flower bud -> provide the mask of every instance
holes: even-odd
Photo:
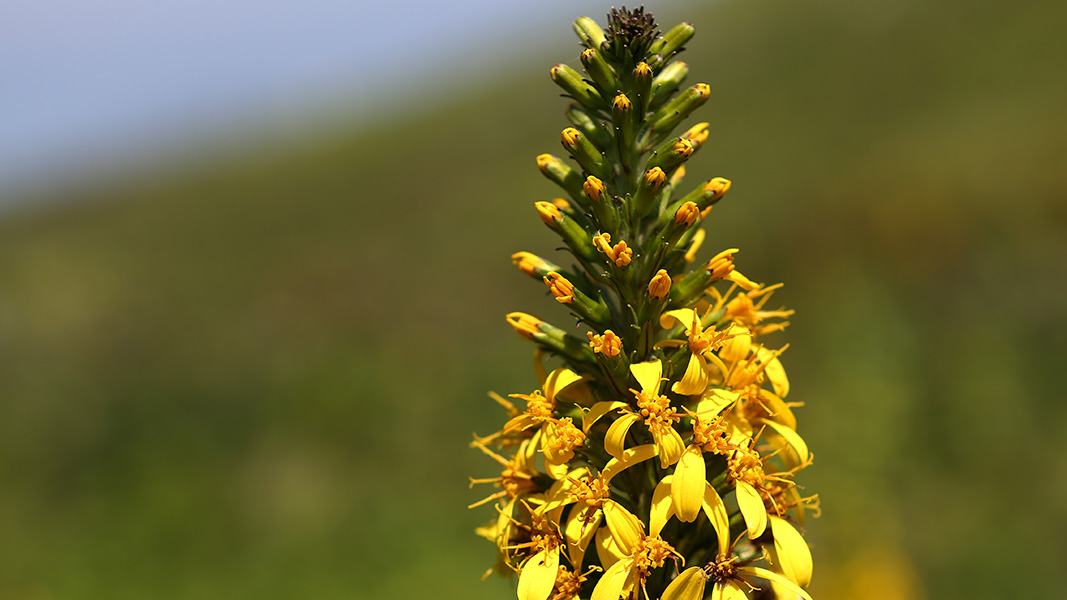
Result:
[[[613,137],[609,129],[606,125],[602,124],[600,120],[591,115],[587,109],[578,104],[572,103],[566,110],[565,114],[570,122],[587,136],[599,147],[608,147],[614,142]]]
[[[545,322],[529,314],[520,312],[513,312],[506,315],[506,320],[515,330],[518,333],[529,339],[534,339],[534,336],[541,333],[540,326],[545,324]]]
[[[666,270],[660,269],[652,278],[648,286],[648,293],[651,298],[659,300],[667,297],[672,285],[671,279]]]
[[[643,116],[646,111],[651,100],[651,94],[653,75],[651,67],[646,62],[639,62],[634,70],[633,77],[633,91],[638,107],[639,114]]]
[[[544,153],[536,157],[538,167],[547,178],[565,191],[573,198],[582,202],[582,179],[580,174],[551,154]]]
[[[674,221],[676,225],[680,225],[686,227],[692,226],[700,216],[700,212],[695,203],[691,202],[688,202],[679,207],[674,216]]]
[[[569,66],[562,64],[558,64],[549,71],[554,82],[583,105],[592,110],[599,110],[606,107],[606,103],[596,88],[584,80],[579,73]]]
[[[679,123],[686,118],[697,108],[707,101],[710,95],[710,87],[703,83],[698,83],[661,107],[649,120],[652,124],[652,131],[659,134],[661,138],[669,134]]]
[[[584,191],[589,198],[595,202],[600,200],[605,192],[605,187],[603,182],[595,176],[588,176],[583,185]]]
[[[709,123],[703,122],[692,127],[684,133],[683,133],[681,137],[688,139],[693,143],[696,149],[699,149],[709,137]]]
[[[680,137],[672,139],[655,150],[650,157],[648,161],[648,168],[659,167],[666,172],[671,171],[687,160],[695,151],[693,144],[688,140]]]
[[[568,127],[561,132],[561,143],[584,170],[603,179],[610,178],[612,166],[607,163],[603,154],[587,137],[574,127]]]
[[[687,78],[689,71],[688,66],[683,62],[679,61],[671,64],[666,67],[656,75],[652,82],[649,108],[653,108],[666,101],[670,96],[681,84]]]
[[[729,191],[731,184],[730,180],[720,177],[716,177],[711,180],[704,186],[704,190],[712,195],[710,199],[712,204],[720,199]]]
[[[550,272],[543,279],[550,292],[558,302],[569,305],[575,312],[591,322],[600,324],[610,321],[610,312],[602,299],[595,300],[576,288],[570,281],[557,272]]]
[[[557,271],[559,267],[534,254],[527,252],[519,252],[512,255],[511,259],[514,265],[524,273],[531,276],[541,277],[545,276],[548,272]]]
[[[537,201],[535,206],[541,219],[545,224],[554,229],[558,227],[558,223],[563,217],[561,211],[553,203],[542,201]]]
[[[734,259],[733,255],[739,251],[736,247],[721,252],[714,257],[706,264],[704,268],[710,275],[710,281],[717,281],[726,278],[734,269]]]
[[[641,218],[650,212],[656,201],[667,180],[666,174],[661,167],[653,167],[647,171],[642,178],[637,192],[633,198],[632,203],[632,210],[635,218]]]
[[[625,267],[632,262],[632,256],[633,252],[632,248],[628,247],[625,241],[621,241],[613,247],[611,244],[611,237],[609,233],[601,233],[593,236],[592,241],[597,250],[604,254],[620,268]]]
[[[563,276],[556,272],[551,272],[543,278],[545,284],[558,302],[567,304],[573,300],[575,292],[573,284]]]
[[[590,48],[583,51],[580,58],[588,74],[603,96],[605,96],[615,91],[618,86],[618,79],[613,69],[596,50]]]
[[[681,47],[692,38],[695,32],[695,28],[689,23],[683,22],[670,30],[665,34],[659,38],[650,46],[649,51],[652,55],[657,55],[653,60],[651,66],[655,67],[659,64],[663,64],[674,54],[680,51]]]
[[[589,344],[595,354],[599,353],[608,358],[613,358],[619,355],[622,349],[622,341],[611,329],[605,331],[603,335],[597,335],[592,332],[587,332],[590,341]]]
[[[606,36],[603,30],[593,19],[584,16],[579,18],[575,21],[573,26],[574,30],[584,45],[588,48],[592,48],[599,49],[606,40]]]

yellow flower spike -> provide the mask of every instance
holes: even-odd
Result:
[[[670,291],[672,284],[671,278],[665,269],[660,269],[650,281],[647,289],[650,297],[657,300],[666,298]]]
[[[545,322],[532,315],[520,312],[513,312],[506,315],[507,322],[521,335],[529,339],[534,339],[534,335],[540,333],[539,326],[545,323]]]
[[[703,501],[706,484],[706,469],[702,451],[700,447],[691,444],[682,454],[677,464],[671,489],[671,498],[679,520],[688,523],[694,521],[700,513]]]
[[[665,590],[661,600],[703,600],[706,580],[706,575],[701,567],[690,567],[681,573],[669,584]]]
[[[544,277],[544,281],[549,290],[558,302],[566,304],[572,302],[574,298],[575,292],[573,284],[559,273],[552,272]]]
[[[537,201],[535,206],[542,221],[548,226],[554,229],[558,227],[558,221],[562,218],[562,214],[559,208],[552,203],[543,201]]]
[[[685,227],[690,227],[696,222],[700,215],[700,211],[695,203],[691,202],[685,202],[676,212],[674,218],[675,225],[681,225]]]
[[[621,339],[610,329],[605,331],[603,335],[598,335],[591,332],[587,332],[590,342],[590,346],[595,353],[599,353],[608,358],[613,358],[619,355],[622,349],[622,344]]]
[[[599,201],[605,192],[606,189],[603,182],[595,176],[588,176],[583,184],[583,188],[587,196],[594,201]]]
[[[774,540],[774,546],[780,567],[784,575],[800,587],[806,588],[810,585],[813,568],[813,563],[809,547],[803,538],[789,522],[777,516],[771,515],[769,520]]]

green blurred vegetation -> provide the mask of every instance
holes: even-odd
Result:
[[[493,475],[495,465],[466,446],[471,432],[489,433],[503,417],[484,393],[533,390],[531,348],[505,326],[503,313],[523,309],[566,324],[567,316],[508,263],[514,250],[548,253],[556,246],[530,205],[556,193],[534,168],[534,155],[557,149],[565,103],[547,77],[548,65],[577,59],[577,47],[531,49],[530,61],[450,106],[433,105],[372,132],[343,130],[317,144],[188,172],[70,194],[70,202],[6,217],[0,224],[0,598],[406,598],[507,598],[511,583],[477,578],[493,561],[492,547],[470,531],[492,512],[464,508],[490,491],[467,489],[467,477]],[[689,167],[691,182],[726,175],[735,187],[714,211],[706,253],[737,245],[741,270],[754,279],[788,283],[776,299],[797,309],[784,361],[793,381],[801,431],[818,457],[801,482],[822,497],[825,516],[811,523],[817,598],[1058,597],[1067,563],[1067,411],[1060,397],[1067,328],[1067,151],[1066,4],[1047,2],[825,2],[733,2],[687,12],[698,31],[684,58],[714,94],[698,117],[712,122],[713,137]]]

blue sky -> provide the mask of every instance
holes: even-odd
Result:
[[[572,50],[569,23],[583,13],[601,21],[610,4],[581,0],[542,0],[526,2],[396,0],[375,2],[232,0],[5,0],[0,6],[0,191],[67,180],[166,157],[187,149],[221,143],[249,132],[299,136],[331,116],[398,110],[405,105],[400,101],[415,83],[433,82],[436,90],[474,79],[486,68],[506,60],[520,60],[528,48]],[[649,3],[649,9],[670,9],[674,2]]]

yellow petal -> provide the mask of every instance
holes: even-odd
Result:
[[[678,575],[667,587],[662,595],[661,600],[703,600],[706,579],[702,568],[698,567],[691,567]]]
[[[771,419],[786,426],[793,430],[797,430],[797,421],[789,406],[771,391],[760,388],[760,401],[766,408],[769,413]]]
[[[740,393],[730,390],[716,388],[706,391],[696,405],[696,412],[706,416],[714,416],[720,413],[726,408],[734,404],[740,397]]]
[[[785,440],[795,453],[800,463],[807,463],[809,456],[809,452],[805,442],[794,430],[771,420],[762,420],[762,423],[766,425]]]
[[[702,394],[710,382],[710,378],[705,369],[705,362],[699,354],[691,354],[686,370],[681,380],[673,384],[671,388],[672,392],[682,395],[691,395]]]
[[[749,578],[756,577],[764,579],[783,586],[791,592],[807,600],[812,600],[811,596],[804,590],[782,575],[760,567],[741,567],[737,569],[737,573],[743,577]]]
[[[679,520],[689,523],[695,520],[700,512],[707,484],[705,463],[701,447],[691,444],[682,454],[675,470],[671,493],[672,501]]]
[[[616,409],[628,406],[627,402],[613,401],[611,402],[599,402],[593,405],[592,408],[585,412],[583,416],[583,432],[587,433],[594,423],[609,412]]]
[[[548,550],[542,550],[529,559],[522,568],[519,578],[517,593],[519,600],[547,600],[554,586],[559,566],[559,551],[558,546]]]
[[[731,540],[729,530],[729,518],[727,509],[721,498],[710,483],[706,483],[702,508],[715,530],[717,537],[719,556],[728,554]]]
[[[625,450],[619,459],[614,458],[608,461],[601,473],[604,478],[608,481],[622,471],[634,465],[649,459],[657,455],[658,451],[655,444],[647,444]]]
[[[721,358],[717,355],[713,353],[709,353],[705,355],[705,359],[710,363],[712,368],[708,367],[709,379],[714,382],[720,382],[724,381],[729,370]]]
[[[564,536],[567,543],[568,555],[573,571],[580,572],[587,548],[599,528],[602,517],[601,511],[590,508],[580,503],[572,508],[564,529]],[[586,522],[583,518],[588,511],[593,511],[592,521]]]
[[[641,418],[639,415],[632,413],[626,413],[611,424],[605,436],[604,448],[614,458],[619,459],[623,455],[626,436],[630,427]]]
[[[591,598],[591,600],[619,600],[628,582],[633,576],[633,571],[629,560],[623,560],[615,563],[605,571],[600,580],[594,588]]]
[[[736,284],[743,289],[747,291],[752,291],[758,288],[759,284],[753,282],[735,269],[728,274],[724,279]]]
[[[777,357],[777,353],[768,349],[760,347],[757,351],[758,360],[765,365],[764,372],[766,376],[770,381],[775,392],[780,398],[785,398],[788,394],[790,388],[788,379],[783,366]]]
[[[770,516],[769,520],[771,526],[775,549],[779,561],[779,565],[786,576],[800,587],[805,588],[809,585],[812,577],[813,563],[809,547],[799,532],[786,520],[776,516]]]
[[[662,468],[666,468],[678,461],[685,449],[685,445],[679,434],[672,426],[668,425],[662,429],[656,429],[653,433],[655,443],[660,460]]]
[[[729,442],[739,446],[747,444],[752,437],[754,432],[752,427],[746,420],[735,412],[725,416],[724,421],[727,426],[727,434]]]
[[[684,308],[669,311],[661,315],[660,320],[661,327],[665,329],[670,329],[677,325],[681,325],[687,328],[691,328],[694,318],[694,311],[690,308]]]
[[[565,368],[561,368],[553,371],[548,375],[544,385],[544,389],[545,397],[551,402],[555,402],[555,398],[558,393],[572,384],[581,380],[581,376]]]
[[[573,480],[578,480],[588,475],[589,471],[587,467],[579,467],[569,472],[566,477],[557,479],[545,494],[546,501],[542,508],[543,511],[549,511],[561,506],[574,502],[576,498],[570,493],[574,486]]]
[[[602,566],[607,569],[627,556],[621,550],[615,542],[610,530],[606,527],[601,527],[596,532],[594,536],[598,558]]]
[[[767,525],[767,512],[761,496],[751,485],[743,481],[736,481],[736,494],[739,507],[747,526],[748,537],[753,540],[763,534]]]
[[[631,365],[630,370],[640,385],[642,391],[654,393],[658,393],[659,386],[662,375],[662,363],[658,360],[654,360]]]
[[[565,477],[567,473],[568,464],[553,464],[546,461],[544,467],[547,474],[553,479],[558,480]]]
[[[748,355],[751,345],[751,335],[749,331],[746,327],[736,324],[732,324],[727,330],[728,334],[734,336],[727,340],[717,354],[724,360],[732,362],[737,362],[744,359]]]
[[[634,546],[643,536],[643,522],[616,501],[607,500],[602,507],[606,523],[617,546],[626,555],[631,554]]]
[[[661,481],[655,489],[652,498],[650,512],[650,536],[658,536],[671,517],[675,515],[671,494],[673,475],[667,475]]]

